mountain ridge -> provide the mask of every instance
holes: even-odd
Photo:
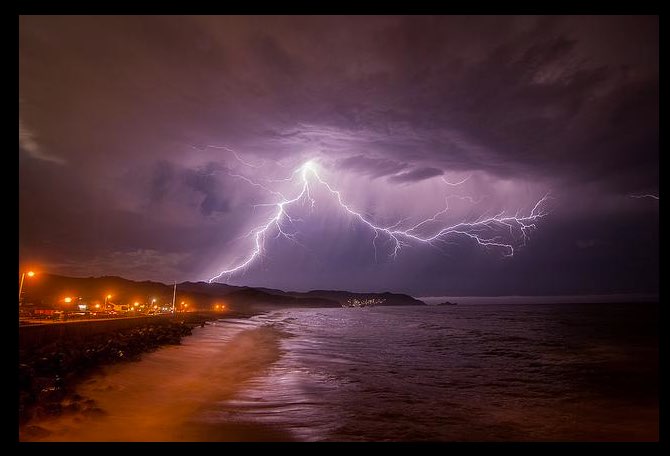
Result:
[[[375,299],[378,305],[425,305],[424,302],[405,294],[387,292],[364,293],[339,290],[311,290],[307,292],[287,291],[262,287],[237,286],[220,283],[196,282],[186,281],[177,284],[177,304],[184,300],[194,309],[208,309],[224,303],[230,308],[239,308],[254,305],[261,305],[277,307],[340,307],[351,299]],[[27,286],[24,285],[23,299],[24,305],[63,306],[65,296],[80,297],[87,302],[101,303],[107,294],[111,294],[110,302],[126,304],[134,301],[148,302],[154,299],[160,304],[172,303],[173,285],[154,281],[136,281],[117,276],[83,277],[75,277],[46,273],[42,273]]]

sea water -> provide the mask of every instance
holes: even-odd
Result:
[[[248,319],[226,319],[198,328],[178,346],[165,347],[143,356],[140,361],[109,366],[79,386],[78,393],[94,400],[104,412],[99,416],[64,416],[36,423],[49,433],[41,440],[100,441],[227,441],[245,440],[352,441],[617,441],[658,440],[658,304],[520,304],[461,304],[452,306],[384,307],[274,310]]]

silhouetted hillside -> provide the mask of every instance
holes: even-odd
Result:
[[[256,304],[283,307],[337,307],[351,299],[376,299],[380,305],[423,305],[424,303],[407,295],[390,293],[354,293],[345,291],[317,290],[306,292],[293,292],[264,288],[241,287],[218,283],[196,282],[177,283],[176,304],[185,303],[192,309],[210,309],[217,305],[224,305],[228,308],[241,308]],[[28,306],[33,305],[61,308],[74,306],[78,302],[85,302],[92,305],[98,303],[102,304],[108,294],[112,296],[109,301],[117,304],[150,303],[154,300],[157,305],[171,305],[173,297],[173,285],[149,281],[138,282],[113,276],[80,278],[41,273],[24,284],[23,303]],[[68,305],[63,299],[67,297],[74,298]]]
[[[346,302],[351,299],[365,300],[374,299],[381,302],[375,305],[390,306],[421,305],[426,305],[423,301],[418,300],[408,295],[388,292],[380,293],[359,293],[335,290],[314,290],[307,292],[287,292],[265,288],[257,288],[267,293],[306,299],[320,298],[335,301],[341,304]]]

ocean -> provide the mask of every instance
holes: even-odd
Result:
[[[95,401],[103,412],[97,417],[62,416],[38,424],[50,433],[41,440],[95,441],[527,441],[658,441],[658,400],[659,378],[658,342],[659,304],[523,304],[462,304],[451,306],[385,307],[274,310],[248,319],[225,319],[197,329],[178,346],[169,346],[143,356],[140,361],[110,366],[81,385],[78,393]]]

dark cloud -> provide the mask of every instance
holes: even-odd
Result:
[[[230,211],[230,205],[223,195],[222,189],[217,178],[214,173],[222,168],[215,163],[208,163],[205,167],[194,170],[185,170],[183,177],[186,186],[202,194],[204,197],[200,205],[200,210],[203,216],[208,216],[214,213],[224,213]]]
[[[338,168],[345,170],[351,170],[363,174],[367,174],[376,177],[395,175],[405,170],[408,166],[406,163],[400,163],[395,161],[382,158],[375,158],[359,155],[345,158],[337,161]]]
[[[607,162],[609,176],[625,172],[632,178],[655,178],[653,165],[657,143],[653,138],[658,121],[657,18],[463,18],[441,17],[345,18],[182,18],[166,17],[53,19],[37,17],[22,19],[20,50],[21,88],[26,120],[40,122],[39,130],[46,147],[72,153],[83,146],[119,150],[116,132],[121,130],[141,148],[163,137],[175,141],[218,137],[255,145],[252,149],[275,154],[291,154],[287,148],[300,144],[321,147],[325,153],[370,152],[405,163],[410,158],[436,168],[478,168],[501,174],[536,173],[603,178],[602,163]],[[70,130],[50,131],[40,119],[56,113],[72,117]],[[267,131],[301,138],[277,149]],[[608,134],[613,127],[626,132],[625,141]],[[621,36],[634,36],[639,46],[626,43]],[[48,70],[51,84],[37,77]],[[641,165],[631,172],[631,159]],[[621,45],[618,55],[609,49]]]
[[[563,222],[583,226],[617,227],[606,237],[597,233],[568,235],[551,229],[555,245],[570,245],[586,263],[608,262],[612,289],[627,268],[616,254],[625,224],[647,200],[622,201],[621,195],[658,193],[659,169],[658,17],[650,16],[465,16],[202,17],[151,16],[25,16],[19,18],[19,58],[20,250],[22,262],[35,258],[54,264],[64,264],[63,255],[101,265],[106,255],[121,267],[124,257],[139,265],[165,254],[171,272],[195,276],[244,253],[235,242],[266,214],[252,206],[277,197],[243,179],[244,175],[267,183],[287,175],[307,159],[317,160],[330,177],[352,188],[342,194],[360,209],[389,221],[442,209],[447,190],[487,202],[462,212],[468,217],[528,207],[536,196],[551,191]],[[505,289],[520,293],[538,283],[555,292],[561,288],[542,281],[532,263],[561,264],[562,253],[547,248],[532,261],[519,259],[504,283],[475,272],[495,268],[474,253],[451,246],[450,252],[475,278],[482,290]],[[652,240],[641,247],[650,260],[631,275],[653,290],[657,254]],[[447,274],[467,279],[438,261],[434,270],[402,286],[419,292]],[[379,288],[398,282],[399,272],[378,279],[362,265],[356,276]],[[409,258],[396,267],[407,272],[429,267]],[[345,242],[329,223],[321,237]],[[439,186],[441,174],[451,183],[474,176],[460,187]],[[304,278],[302,288],[319,287],[319,277]],[[262,271],[257,270],[238,280],[263,280]],[[335,262],[321,276],[339,277]],[[605,277],[591,288],[608,291]],[[658,229],[646,213],[650,232]],[[348,287],[345,277],[332,286]]]
[[[149,199],[151,203],[161,202],[165,197],[175,177],[175,171],[173,165],[166,161],[159,161],[156,165],[152,176],[150,182]]]

